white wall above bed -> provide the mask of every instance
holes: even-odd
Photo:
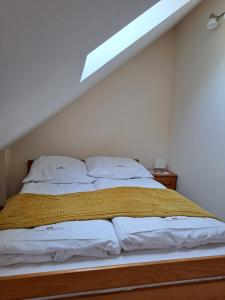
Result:
[[[0,21],[0,68],[1,72],[0,91],[0,150],[36,127],[74,100],[107,75],[120,66],[163,33],[167,31],[202,0],[173,0],[178,5],[182,1],[183,6],[168,18],[98,71],[93,74],[89,79],[79,83],[86,56],[90,52],[111,36],[129,23],[159,0],[79,0],[72,1],[63,0],[1,0]]]
[[[59,154],[84,158],[90,155],[109,155],[128,156],[140,159],[146,166],[152,166],[152,162],[155,155],[160,155],[166,158],[168,151],[170,116],[170,108],[174,84],[175,38],[174,31],[170,31],[140,53],[126,64],[99,83],[92,89],[33,131],[11,146],[11,166],[9,186],[9,194],[17,193],[21,185],[21,181],[26,173],[26,161],[37,157],[43,154]]]

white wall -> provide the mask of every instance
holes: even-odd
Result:
[[[174,26],[202,0],[175,0],[171,1],[163,0],[159,2],[160,7],[165,5],[169,7],[157,19],[159,24],[102,67],[86,80],[79,83],[87,54],[100,45],[160,0],[49,0],[1,0],[0,19],[0,68],[2,76],[0,82],[0,150],[7,146],[9,146],[27,133],[41,124],[77,98],[135,55]],[[162,21],[170,11],[171,16]]]
[[[0,165],[1,169],[0,174],[0,206],[2,205],[7,196],[6,193],[6,181],[5,164],[5,155],[4,151],[0,151]]]
[[[178,173],[178,190],[185,195],[198,202],[203,206],[225,219],[225,20],[221,20],[219,28],[213,31],[208,31],[206,28],[207,18],[211,12],[220,13],[225,11],[225,4],[224,0],[206,0],[177,27],[176,56],[176,76],[175,80],[176,84],[174,100],[173,102],[169,159],[170,166]]]
[[[26,161],[37,157],[43,154],[57,154],[74,156],[80,158],[84,158],[89,155],[101,154],[110,155],[123,155],[138,158],[147,166],[151,167],[154,156],[159,155],[167,158],[168,150],[170,115],[170,110],[173,90],[175,41],[174,31],[170,31],[144,50],[122,67],[97,85],[91,90],[68,106],[55,116],[20,140],[11,147],[11,167],[9,181],[9,194],[13,194],[19,191],[22,179],[26,173]]]
[[[124,51],[124,55],[118,55],[112,64],[108,64],[88,79],[80,84],[80,79],[86,56],[90,52],[158,1],[158,0],[61,0],[0,0],[0,68],[1,72],[0,89],[0,149],[10,145],[45,121],[81,95],[110,72],[127,61],[129,57],[137,53],[153,39],[151,32],[144,43],[140,41],[133,46]],[[157,32],[158,38],[161,31]]]

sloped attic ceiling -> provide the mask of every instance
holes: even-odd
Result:
[[[83,93],[142,49],[174,25],[200,2],[200,0],[178,0],[184,4],[178,11],[115,58],[81,83],[80,80],[86,57],[90,52],[159,1],[158,0],[23,0],[0,0],[0,69],[1,73],[0,84],[0,149],[2,149],[40,124]]]

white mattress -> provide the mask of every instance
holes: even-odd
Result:
[[[6,267],[0,267],[0,276],[8,276],[33,273],[46,272],[60,271],[67,270],[72,270],[86,268],[91,268],[116,265],[129,264],[136,263],[153,262],[170,260],[177,259],[184,259],[201,257],[214,256],[218,256],[225,255],[225,245],[209,245],[207,246],[203,246],[197,247],[193,249],[169,250],[143,250],[128,252],[123,252],[118,256],[113,256],[106,258],[80,257],[74,257],[64,262],[54,262],[35,264],[25,264],[13,265]]]

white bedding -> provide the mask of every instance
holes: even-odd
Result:
[[[185,217],[179,216],[181,217],[169,217],[165,218],[155,217],[138,218],[124,217],[117,217],[112,220],[119,241],[123,250],[128,251],[143,249],[147,249],[192,248],[201,245],[220,243],[225,243],[225,223],[211,218]],[[95,181],[94,186],[98,189],[110,188],[124,186],[132,186],[150,188],[159,188],[163,190],[164,186],[153,179],[148,178],[144,178],[124,180],[115,180],[104,178],[100,178]]]
[[[165,189],[165,186],[151,178],[138,178],[134,179],[118,180],[103,178],[98,178],[94,183],[95,188],[98,189],[105,189],[109,188],[126,186],[129,187],[137,187],[152,188]]]
[[[147,178],[153,178],[153,176],[144,166],[133,159],[125,157],[98,156],[93,156],[85,159],[86,165],[88,171],[88,175],[97,178],[104,178],[119,179],[142,178],[146,177]]]
[[[96,190],[94,184],[70,183],[72,184],[57,184],[46,182],[29,182],[24,184],[20,192],[21,193],[26,193],[45,194],[49,194],[53,195],[80,192],[92,191]]]
[[[49,226],[44,226],[32,229],[6,230],[0,232],[0,265],[6,265],[18,262],[32,262],[63,261],[75,255],[104,257],[113,254],[119,254],[121,245],[122,249],[126,251],[141,249],[165,249],[174,248],[179,249],[183,247],[189,248],[212,243],[225,243],[225,224],[219,221],[207,218],[181,217],[157,218],[139,218],[117,217],[112,220],[113,226],[109,221],[97,220],[93,221],[69,222],[65,222]],[[81,184],[77,183],[69,184],[37,183],[25,183],[20,193],[62,194],[74,192],[91,191],[99,189],[109,188],[123,186],[135,186],[151,188],[166,188],[162,185],[151,178],[145,178],[122,180],[115,180],[103,178],[99,178],[92,184]]]
[[[120,253],[120,246],[111,222],[104,220],[93,220],[89,221],[82,221],[64,222],[51,225],[37,227],[32,229],[22,229],[4,230],[0,232],[0,266],[5,266],[19,262],[22,263],[30,262],[63,261],[73,256],[84,256],[105,257],[109,255],[115,255]]]
[[[185,217],[168,217],[164,218],[158,217],[133,218],[127,217],[117,217],[112,220],[119,241],[123,250],[128,251],[142,249],[165,249],[174,248],[178,249],[183,248],[192,248],[201,245],[220,243],[225,243],[225,223],[211,218]]]
[[[42,182],[65,183],[92,183],[95,179],[87,175],[87,171],[86,164],[82,161],[78,159],[70,157],[62,156],[41,156],[33,162],[31,168],[27,177],[23,181],[23,183],[30,182]]]
[[[104,189],[123,186],[134,187],[156,188],[165,189],[165,186],[151,178],[139,178],[135,179],[117,180],[110,179],[104,178],[98,178],[94,183],[88,184],[77,183],[65,184],[56,184],[49,182],[29,182],[24,184],[20,192],[21,193],[49,194],[53,195],[70,193],[81,192],[92,191],[100,189]]]

